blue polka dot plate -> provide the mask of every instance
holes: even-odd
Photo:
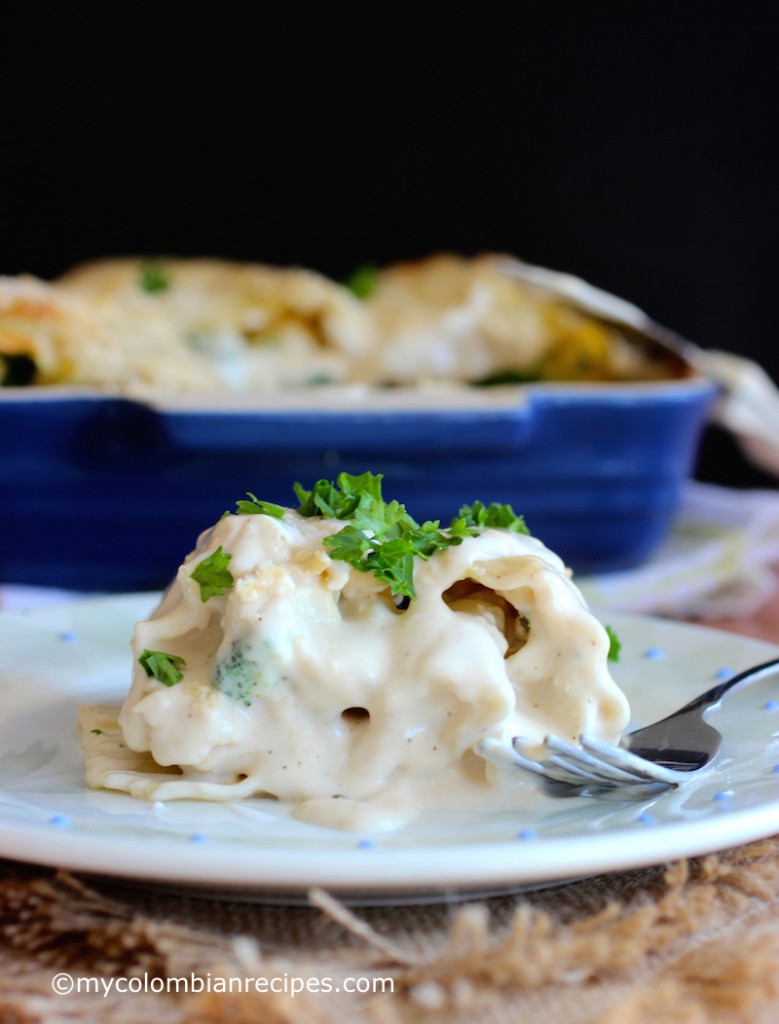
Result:
[[[715,715],[725,743],[715,765],[684,787],[641,799],[546,796],[540,789],[524,810],[496,809],[447,810],[428,815],[396,832],[366,835],[324,829],[294,819],[286,805],[258,798],[228,805],[185,801],[160,805],[85,787],[83,759],[75,728],[76,708],[85,703],[121,703],[129,684],[132,624],[152,609],[158,596],[136,593],[0,614],[0,856],[145,885],[241,900],[300,903],[317,886],[354,903],[420,902],[480,896],[555,884],[573,878],[658,864],[715,851],[779,832],[779,675],[762,681],[729,699]],[[623,645],[614,675],[631,700],[634,727],[661,717],[726,675],[779,654],[775,645],[701,627],[638,616],[608,616]]]

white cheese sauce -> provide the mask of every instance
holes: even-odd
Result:
[[[629,705],[608,671],[609,635],[590,612],[560,559],[534,537],[491,528],[414,564],[415,599],[404,609],[397,607],[386,584],[331,557],[321,542],[346,524],[339,520],[302,517],[288,510],[282,519],[260,514],[227,516],[202,535],[150,619],[138,623],[133,635],[134,677],[120,714],[109,708],[82,708],[81,733],[87,756],[87,781],[90,786],[123,790],[147,800],[194,799],[229,800],[261,795],[292,803],[298,818],[335,828],[378,831],[399,827],[430,806],[522,806],[522,772],[479,755],[482,741],[507,750],[514,735],[540,740],[549,731],[574,740],[584,731],[614,741],[629,721]],[[204,602],[191,571],[220,547],[229,555],[234,586]],[[170,687],[147,675],[137,660],[147,648],[184,658],[183,679]]]

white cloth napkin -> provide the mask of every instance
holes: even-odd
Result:
[[[16,584],[0,585],[0,611],[24,611],[39,607],[51,606],[91,595],[67,590]]]
[[[717,618],[748,618],[776,593],[779,583],[770,565],[779,565],[779,490],[734,490],[692,481],[687,486],[674,528],[667,539],[645,564],[637,569],[576,579],[592,606],[614,610],[681,617]]]

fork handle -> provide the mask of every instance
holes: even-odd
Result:
[[[688,712],[709,710],[718,707],[725,695],[739,690],[756,680],[770,673],[779,667],[779,657],[766,662],[753,666],[710,689],[677,711],[674,715]]]

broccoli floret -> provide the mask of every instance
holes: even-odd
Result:
[[[231,646],[230,657],[217,663],[212,679],[214,685],[217,689],[247,706],[251,706],[251,698],[262,688],[267,688],[269,681],[256,661],[250,657],[251,649],[242,645],[236,641]]]

